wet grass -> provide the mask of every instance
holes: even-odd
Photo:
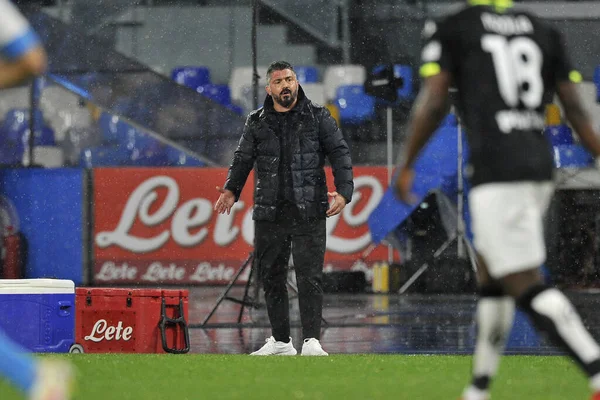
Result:
[[[379,399],[416,400],[457,399],[469,376],[471,358],[467,356],[337,355],[322,358],[294,357],[250,357],[246,355],[199,355],[76,354],[62,356],[73,361],[78,370],[78,383],[74,399],[87,400],[132,399],[141,400],[232,399],[249,400],[290,399],[323,400]],[[492,395],[493,400],[567,400],[588,399],[590,395],[586,380],[573,363],[563,357],[521,356],[508,356],[503,359],[500,373],[494,385]],[[18,394],[0,381],[0,400],[23,399]]]

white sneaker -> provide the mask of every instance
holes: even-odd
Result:
[[[267,342],[258,350],[250,354],[252,355],[259,356],[277,355],[286,356],[292,356],[298,354],[292,343],[291,336],[289,342],[285,343],[280,341],[276,341],[272,335],[264,341]]]
[[[301,356],[328,356],[328,353],[323,350],[319,340],[312,338],[304,339]]]
[[[66,362],[58,360],[40,360],[38,366],[36,379],[30,391],[29,396],[29,400],[66,400],[71,399],[71,392],[73,388],[74,380],[74,371],[70,364]]]
[[[469,386],[469,387],[465,389],[460,400],[490,400],[490,396],[488,392],[489,391],[483,391],[472,386]]]

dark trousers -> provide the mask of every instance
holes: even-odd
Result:
[[[287,287],[287,276],[290,253],[292,254],[298,289],[300,315],[304,338],[320,338],[323,298],[322,279],[326,240],[326,220],[322,219],[303,220],[294,206],[281,207],[276,221],[255,221],[255,265],[264,288],[267,309],[273,336],[276,340],[288,342],[290,335],[289,303]]]

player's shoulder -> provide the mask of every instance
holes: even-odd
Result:
[[[451,27],[459,24],[468,23],[478,19],[480,15],[480,11],[478,7],[474,7],[467,5],[460,5],[453,10],[449,13],[440,19],[440,25]]]
[[[435,31],[439,31],[447,35],[454,31],[458,31],[470,34],[478,32],[472,28],[482,23],[484,24],[502,26],[509,26],[515,24],[521,24],[521,30],[530,30],[543,35],[548,35],[552,36],[559,35],[559,31],[547,21],[533,13],[521,8],[520,9],[512,8],[507,9],[502,12],[496,12],[488,6],[480,6],[462,5],[446,15],[431,22],[435,28]],[[427,30],[427,22],[424,31],[424,34]],[[433,30],[430,26],[429,31]],[[510,19],[513,21],[506,21]]]
[[[447,36],[453,31],[461,28],[459,27],[468,27],[474,20],[477,16],[476,12],[474,12],[473,7],[470,7],[463,5],[458,6],[448,13],[427,19],[422,32],[423,38],[427,39],[431,37],[435,34],[442,36]]]
[[[521,8],[512,8],[507,10],[506,14],[515,17],[519,17],[526,18],[533,25],[536,30],[545,31],[555,31],[555,28],[546,20],[540,17],[534,13],[525,9]]]
[[[558,29],[548,21],[540,17],[534,13],[523,9],[512,9],[507,12],[507,15],[513,16],[514,26],[518,33],[530,35],[536,42],[545,44],[544,48],[552,49],[562,42],[562,35]]]
[[[455,22],[478,18],[481,11],[481,7],[475,7],[465,4],[456,7],[452,12],[448,13],[445,19],[449,24]]]
[[[551,24],[548,20],[542,18],[532,13],[526,12],[521,13],[527,16],[532,22],[535,31],[544,35],[548,35],[556,40],[556,38],[560,37],[561,33],[559,29],[555,26]]]

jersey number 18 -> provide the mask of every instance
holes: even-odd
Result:
[[[544,89],[543,79],[541,74],[543,55],[538,45],[531,39],[527,37],[518,37],[510,39],[500,35],[487,34],[482,37],[482,50],[491,53],[500,93],[505,103],[510,107],[517,107],[520,100],[528,109],[535,109],[541,106]]]

